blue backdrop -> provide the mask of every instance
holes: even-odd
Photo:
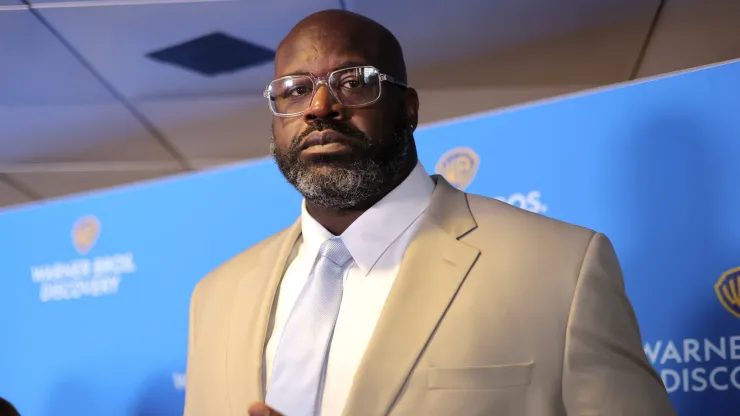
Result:
[[[623,266],[627,288],[640,320],[647,354],[661,374],[680,415],[736,415],[740,397],[740,259],[740,107],[736,99],[740,86],[740,62],[577,96],[507,112],[487,114],[424,129],[417,134],[421,159],[430,172],[438,169],[468,191],[499,198],[527,209],[604,232],[613,240]],[[101,193],[10,210],[0,215],[0,395],[15,403],[23,415],[177,415],[183,411],[189,295],[198,280],[221,262],[293,222],[299,212],[300,197],[284,180],[270,160],[195,175],[184,176]]]

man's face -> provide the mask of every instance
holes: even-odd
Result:
[[[339,209],[356,208],[388,192],[400,171],[414,158],[412,131],[401,88],[384,81],[380,99],[372,105],[358,108],[346,108],[332,95],[326,84],[319,84],[301,116],[273,117],[271,150],[280,169],[288,181],[300,191],[308,202],[321,206]],[[275,65],[275,78],[297,74],[311,74],[322,78],[334,70],[361,65],[372,65],[384,70],[374,46],[365,46],[361,35],[342,36],[342,30],[323,30],[319,27],[309,27],[299,32],[283,44],[277,53]]]

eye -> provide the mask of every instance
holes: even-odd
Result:
[[[350,89],[357,88],[361,86],[361,82],[355,79],[345,79],[341,84],[342,89],[343,88]]]
[[[309,88],[305,86],[296,86],[285,91],[282,95],[284,98],[291,97],[300,97],[309,93]]]

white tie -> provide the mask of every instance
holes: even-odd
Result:
[[[310,275],[288,318],[277,348],[265,401],[267,405],[287,416],[315,416],[319,414],[327,359],[332,336],[339,311],[342,297],[344,275],[351,264],[352,258],[349,252],[339,237],[335,237],[324,242],[320,248],[318,258]]]

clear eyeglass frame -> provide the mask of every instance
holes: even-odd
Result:
[[[268,101],[268,106],[274,115],[280,117],[290,117],[302,115],[309,107],[315,96],[316,92],[321,84],[324,84],[334,99],[340,104],[348,108],[358,108],[372,105],[380,99],[382,95],[382,83],[389,82],[403,88],[409,87],[404,82],[400,81],[389,75],[382,73],[373,66],[365,65],[363,66],[356,66],[338,69],[330,72],[325,77],[318,77],[312,74],[292,75],[277,78],[271,81],[265,88],[263,95]],[[336,73],[358,69],[369,70],[373,70],[377,73],[379,81],[377,97],[369,102],[351,105],[342,103],[342,101],[328,82]],[[311,78],[313,84],[313,88],[308,106],[302,111],[291,113],[278,113],[274,107],[273,102],[270,96],[270,87],[272,83],[297,76]]]

